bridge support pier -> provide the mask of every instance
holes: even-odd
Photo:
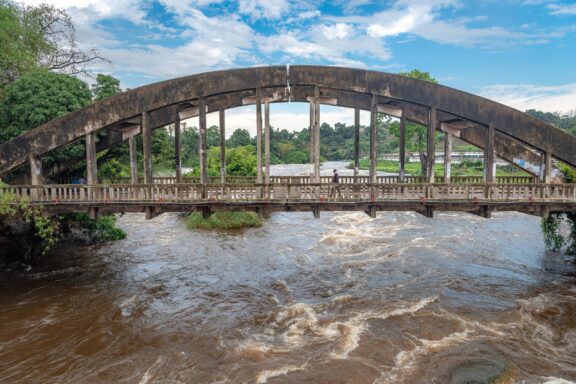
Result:
[[[404,184],[405,180],[405,171],[406,149],[406,111],[403,107],[401,114],[400,124],[399,131],[399,163],[400,167],[399,172],[399,182]]]
[[[422,210],[415,211],[428,218],[433,218],[434,216],[434,210],[433,206],[428,205],[424,206]]]
[[[320,207],[318,205],[314,205],[313,207],[312,205],[312,211],[315,219],[316,218],[320,218]]]
[[[220,168],[221,184],[226,184],[226,158],[225,139],[226,141],[225,132],[225,109],[219,109],[219,117],[220,139]]]
[[[427,183],[434,183],[435,179],[435,173],[434,175],[435,167],[435,140],[437,121],[437,113],[436,106],[432,106],[429,111],[429,120],[427,132],[427,145],[426,168],[426,179]]]
[[[356,106],[354,117],[354,129],[355,127],[354,136],[354,176],[357,177],[359,176],[359,166],[360,144],[360,109]]]
[[[201,214],[204,219],[208,219],[212,214],[212,209],[211,211],[210,207],[201,207],[200,212],[201,210]]]
[[[377,181],[377,148],[376,150],[377,138],[377,96],[374,92],[372,95],[371,107],[370,130],[370,179],[369,183],[375,184]]]
[[[486,129],[486,133],[484,149],[484,182],[489,183],[494,183],[495,179],[495,172],[494,167],[495,163],[494,152],[494,144],[495,128],[494,124],[490,123]]]
[[[149,112],[143,112],[141,118],[141,124],[143,139],[143,145],[144,167],[144,184],[153,184],[152,154],[151,148],[152,136],[152,130],[150,126],[149,119]]]
[[[162,211],[157,208],[152,206],[147,206],[149,207],[145,207],[145,214],[146,220],[149,220],[154,218],[162,214]]]
[[[314,183],[320,183],[320,124],[320,91],[318,86],[315,86],[314,91],[314,98],[313,102],[314,108],[314,132],[313,130],[314,138]],[[319,198],[320,190],[318,189],[317,197]]]
[[[130,164],[131,184],[138,184],[139,180],[138,173],[138,164],[136,142],[136,137],[132,135],[129,139],[129,150]]]
[[[178,110],[175,111],[174,122],[175,154],[176,178],[176,183],[182,183],[182,174],[181,151],[181,134],[180,115]]]
[[[446,132],[444,136],[445,140],[444,145],[444,183],[449,184],[451,180],[451,165],[452,143],[452,137],[453,137],[451,133]]]
[[[371,218],[376,218],[377,212],[377,207],[373,205],[371,205],[367,207],[367,208],[364,212]]]
[[[207,132],[206,113],[206,105],[205,100],[202,95],[199,99],[199,143],[200,183],[204,186],[207,182],[207,140],[206,136]],[[205,195],[201,196],[205,198]]]
[[[43,178],[42,161],[40,157],[31,154],[29,158],[30,170],[30,179],[31,185],[37,186],[43,184]]]
[[[90,219],[95,220],[99,218],[99,208],[97,207],[92,207],[88,208],[88,215]]]
[[[264,181],[267,186],[270,182],[270,105],[267,99],[264,104],[264,112],[265,110],[264,117],[264,169],[265,167]]]
[[[541,162],[539,176],[541,184],[542,183],[548,184],[551,182],[551,178],[552,158],[550,152],[544,150],[541,154]]]
[[[93,185],[98,184],[97,175],[97,168],[96,145],[96,140],[95,133],[91,133],[86,135],[85,140],[86,164],[86,181],[88,185]]]

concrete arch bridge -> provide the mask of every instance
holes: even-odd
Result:
[[[98,213],[135,211],[146,212],[148,219],[166,211],[200,211],[206,215],[219,210],[290,211],[312,211],[317,217],[321,210],[361,210],[373,217],[377,211],[412,210],[432,218],[434,211],[449,210],[465,211],[488,217],[494,211],[511,210],[546,216],[551,211],[576,211],[576,184],[552,183],[553,158],[576,168],[576,138],[524,113],[487,99],[440,85],[392,74],[358,69],[315,66],[270,66],[203,73],[144,86],[101,101],[44,124],[0,146],[0,177],[5,177],[22,167],[29,167],[28,177],[1,189],[0,193],[11,193],[55,212],[82,211],[97,217]],[[206,138],[206,113],[219,112],[222,169],[225,169],[225,118],[227,109],[256,104],[258,176],[250,179],[234,179],[223,174],[215,180],[207,177]],[[309,103],[311,136],[310,145],[313,171],[310,177],[271,177],[270,168],[269,104],[290,101]],[[354,177],[344,178],[331,198],[331,180],[320,175],[320,104],[352,108],[355,118],[354,162],[356,166]],[[383,113],[400,119],[400,169],[397,177],[378,177],[376,171],[377,113]],[[87,185],[45,184],[44,180],[68,168],[72,162],[55,164],[51,169],[42,169],[42,157],[57,149],[78,141],[85,141]],[[450,175],[451,141],[457,137],[484,150],[485,166],[483,177],[457,180]],[[152,130],[174,124],[176,152],[176,176],[172,178],[154,178],[151,151]],[[99,184],[97,177],[97,153],[125,141],[129,141],[131,164],[131,179]],[[180,121],[194,116],[199,118],[200,177],[193,179],[182,178],[180,155]],[[427,127],[427,174],[422,178],[405,175],[406,124],[409,120]],[[367,177],[358,175],[360,131],[359,116],[362,109],[370,112],[370,171]],[[495,156],[526,170],[532,177],[511,179],[495,177]],[[437,131],[444,133],[445,175],[439,179],[434,176]],[[136,135],[143,135],[143,179],[138,178]],[[107,132],[98,143],[95,135],[100,132]]]

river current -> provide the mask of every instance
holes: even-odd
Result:
[[[57,247],[26,270],[5,267],[0,273],[0,383],[134,383],[138,384],[219,383],[526,383],[568,384],[576,382],[576,264],[567,257],[545,253],[538,218],[518,213],[497,213],[489,220],[463,213],[436,213],[434,220],[411,212],[379,213],[375,220],[362,213],[321,213],[321,219],[314,219],[311,213],[279,213],[269,216],[262,228],[228,232],[187,230],[180,215],[165,214],[147,222],[142,214],[125,214],[118,223],[129,235],[126,240],[98,246],[67,243]],[[274,167],[275,173],[303,173],[302,166]],[[327,163],[325,171],[343,165]]]

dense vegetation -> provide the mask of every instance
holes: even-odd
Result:
[[[206,219],[203,218],[201,214],[196,212],[189,215],[186,220],[187,229],[223,229],[228,230],[252,227],[260,227],[262,224],[262,219],[256,212],[218,212],[214,213]]]

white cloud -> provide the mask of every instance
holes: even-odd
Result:
[[[576,4],[550,4],[549,3],[548,8],[549,9],[551,14],[554,15],[565,16],[576,15]]]
[[[240,13],[249,15],[255,19],[258,18],[277,19],[279,18],[290,10],[290,3],[286,0],[238,0],[238,8]]]
[[[524,111],[528,109],[536,109],[551,112],[566,112],[576,110],[576,83],[554,86],[546,86],[530,84],[503,84],[487,86],[481,89],[479,94],[485,97],[515,108]]]

